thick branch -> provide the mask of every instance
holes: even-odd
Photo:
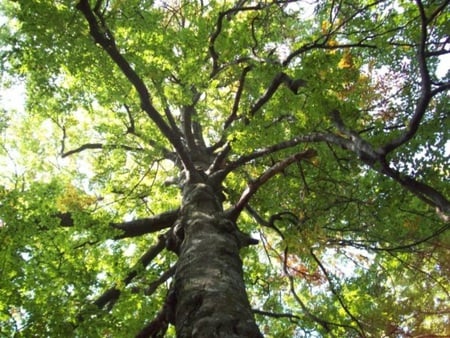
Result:
[[[146,288],[144,293],[148,296],[153,294],[160,285],[164,283],[170,278],[173,276],[176,270],[176,265],[173,265],[167,270],[156,280],[150,283],[150,285]]]
[[[418,181],[412,177],[405,175],[403,175],[397,171],[385,165],[382,169],[378,171],[392,178],[399,183],[405,188],[427,204],[435,208],[437,213],[443,221],[448,221],[450,216],[450,201],[443,195],[438,191],[428,185]]]
[[[135,237],[150,233],[153,233],[172,226],[178,216],[178,209],[162,213],[152,217],[134,220],[129,222],[117,223],[111,224],[112,227],[123,231],[123,233],[115,237],[115,239],[127,238],[131,237]]]
[[[159,214],[152,217],[134,220],[128,222],[116,223],[111,223],[110,226],[115,229],[122,230],[121,234],[114,237],[114,239],[120,239],[139,236],[150,233],[153,233],[172,226],[178,216],[178,209]],[[61,213],[54,216],[60,219],[61,226],[66,227],[70,227],[74,226],[74,221],[70,213]]]
[[[165,303],[161,310],[151,322],[141,329],[135,337],[136,338],[147,338],[160,337],[164,337],[168,327],[169,321],[169,316],[170,316],[168,307]]]
[[[191,173],[195,173],[195,169],[188,153],[184,147],[179,137],[164,120],[160,114],[152,104],[150,94],[144,82],[119,51],[116,45],[114,38],[108,28],[104,26],[103,18],[98,13],[94,13],[91,8],[88,0],[80,0],[76,7],[83,13],[90,27],[90,33],[96,43],[98,43],[120,69],[134,87],[139,95],[142,109],[146,112],[149,117],[158,127],[175,148],[186,169]]]
[[[347,128],[342,121],[339,111],[336,110],[331,113],[331,118],[334,124],[340,132],[349,138],[343,138],[339,136],[328,136],[329,142],[333,143],[356,154],[364,163],[368,165],[374,170],[382,174],[389,176],[415,195],[428,204],[436,208],[438,213],[443,213],[444,217],[440,217],[445,219],[445,215],[450,213],[450,202],[439,192],[433,188],[406,175],[402,175],[397,171],[389,167],[382,152],[374,150],[371,144],[364,140],[355,132]]]
[[[388,166],[383,155],[355,132],[347,129],[341,119],[338,111],[332,111],[331,117],[338,130],[342,133],[347,136],[347,138],[330,133],[313,133],[308,135],[298,136],[290,140],[258,150],[248,155],[240,157],[238,160],[228,164],[226,168],[216,174],[224,177],[233,170],[255,159],[260,158],[274,152],[296,146],[301,143],[320,142],[327,142],[333,144],[350,151],[357,155],[362,161],[376,171],[392,178],[403,186],[408,190],[428,204],[436,208],[439,215],[445,221],[450,213],[450,201],[439,192],[433,188],[410,177],[402,175],[398,172]]]
[[[182,132],[184,135],[187,144],[190,149],[195,149],[195,144],[194,137],[192,131],[192,117],[194,109],[193,106],[186,106],[182,108],[181,115],[181,120]]]
[[[416,1],[419,9],[421,24],[421,32],[420,41],[417,53],[417,58],[421,80],[421,90],[420,97],[416,105],[414,113],[404,134],[391,141],[382,147],[383,152],[385,155],[412,139],[418,130],[423,117],[424,116],[432,97],[431,92],[431,80],[427,65],[426,55],[427,51],[426,44],[428,35],[427,30],[427,26],[428,20],[426,16],[424,8],[420,1]]]
[[[247,155],[243,155],[236,160],[227,164],[226,168],[218,174],[222,175],[226,175],[232,171],[252,161],[265,156],[276,152],[282,150],[294,147],[302,143],[319,142],[328,142],[336,144],[341,146],[345,148],[351,148],[350,142],[344,138],[328,133],[310,133],[312,134],[298,136],[286,141],[275,144],[255,151]]]

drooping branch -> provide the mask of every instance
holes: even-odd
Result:
[[[271,178],[280,173],[286,168],[290,165],[299,161],[311,159],[317,155],[316,151],[312,149],[308,149],[290,156],[278,162],[271,167],[256,179],[249,183],[246,189],[245,189],[237,203],[228,211],[228,217],[235,222],[241,212],[247,205],[252,196]]]
[[[195,173],[195,168],[190,158],[189,154],[185,148],[178,134],[167,124],[151,102],[151,97],[147,87],[136,71],[132,68],[130,64],[120,52],[116,44],[114,37],[104,21],[102,14],[98,11],[94,12],[91,8],[88,0],[80,0],[76,7],[85,17],[89,25],[91,35],[94,39],[110,57],[135,88],[140,98],[141,107],[174,147],[183,164],[188,171],[193,174]]]
[[[318,265],[322,272],[325,276],[328,282],[330,290],[335,296],[337,298],[339,303],[344,310],[354,323],[358,326],[359,330],[357,330],[359,335],[362,337],[366,337],[364,330],[361,324],[358,319],[354,316],[345,303],[342,298],[334,284],[332,278],[327,270],[319,259],[315,254],[313,248],[312,249],[311,247],[310,252],[311,255]]]

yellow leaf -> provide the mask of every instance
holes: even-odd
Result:
[[[353,66],[354,65],[352,56],[350,52],[349,51],[345,51],[343,56],[339,62],[338,64],[338,68],[342,69],[347,68],[352,68]]]

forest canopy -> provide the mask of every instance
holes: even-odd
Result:
[[[450,101],[450,1],[250,0],[231,1],[139,0],[15,0],[0,3],[1,108],[0,113],[0,243],[0,337],[450,337]]]

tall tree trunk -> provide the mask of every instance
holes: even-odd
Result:
[[[207,338],[218,337],[236,338],[241,337],[262,337],[254,319],[245,289],[243,278],[242,262],[239,255],[239,250],[242,245],[242,233],[237,229],[236,225],[225,217],[219,191],[205,183],[189,183],[184,188],[181,215],[174,230],[177,236],[183,240],[180,247],[174,286],[175,308],[175,324],[178,337],[203,337]]]

